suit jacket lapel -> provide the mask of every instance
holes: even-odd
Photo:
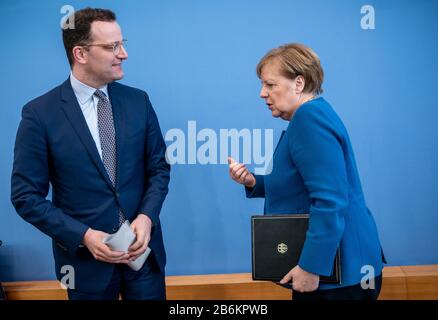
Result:
[[[84,145],[92,161],[96,167],[111,189],[114,190],[111,181],[100,157],[94,141],[80,107],[69,80],[68,78],[62,85],[61,90],[61,98],[63,102],[62,108],[75,131]]]

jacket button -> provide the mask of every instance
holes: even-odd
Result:
[[[114,232],[115,232],[119,229],[116,227],[115,227],[111,230]]]

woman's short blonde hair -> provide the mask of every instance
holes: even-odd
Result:
[[[258,77],[260,78],[263,67],[267,64],[274,61],[280,63],[280,70],[285,77],[292,80],[300,75],[304,77],[305,81],[304,92],[318,95],[323,92],[322,86],[324,74],[318,55],[310,48],[302,44],[296,43],[291,43],[280,46],[269,51],[259,62],[256,69]]]

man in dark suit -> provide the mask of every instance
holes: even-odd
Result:
[[[165,160],[165,145],[156,115],[147,94],[143,91],[114,82],[123,78],[122,62],[128,57],[121,31],[114,13],[108,10],[87,8],[76,12],[74,29],[63,29],[63,40],[71,68],[70,77],[62,84],[24,106],[15,144],[11,191],[11,200],[19,215],[24,219],[52,238],[57,277],[61,280],[66,266],[74,270],[74,280],[68,289],[69,299],[118,299],[119,294],[125,299],[165,299],[164,269],[166,260],[159,215],[164,200],[168,191],[170,167]],[[137,238],[127,252],[112,251],[103,241],[109,234],[116,232],[125,219],[129,221]],[[126,264],[141,255],[149,247],[153,250],[139,272],[133,270]],[[52,186],[52,201],[46,199],[50,182]]]

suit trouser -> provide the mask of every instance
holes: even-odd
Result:
[[[118,300],[120,297],[124,300],[166,300],[165,281],[165,275],[160,269],[155,259],[155,256],[151,254],[148,258],[143,266],[139,271],[135,271],[125,264],[115,264],[115,266],[112,277],[107,287],[103,292],[91,293],[81,292],[77,290],[68,289],[68,294],[69,300]]]
[[[375,284],[374,289],[362,289],[360,284],[333,289],[321,290],[317,290],[312,292],[308,292],[302,293],[293,290],[293,300],[303,301],[304,300],[376,300],[380,294],[382,282],[382,276],[380,275],[377,277],[375,277]]]

